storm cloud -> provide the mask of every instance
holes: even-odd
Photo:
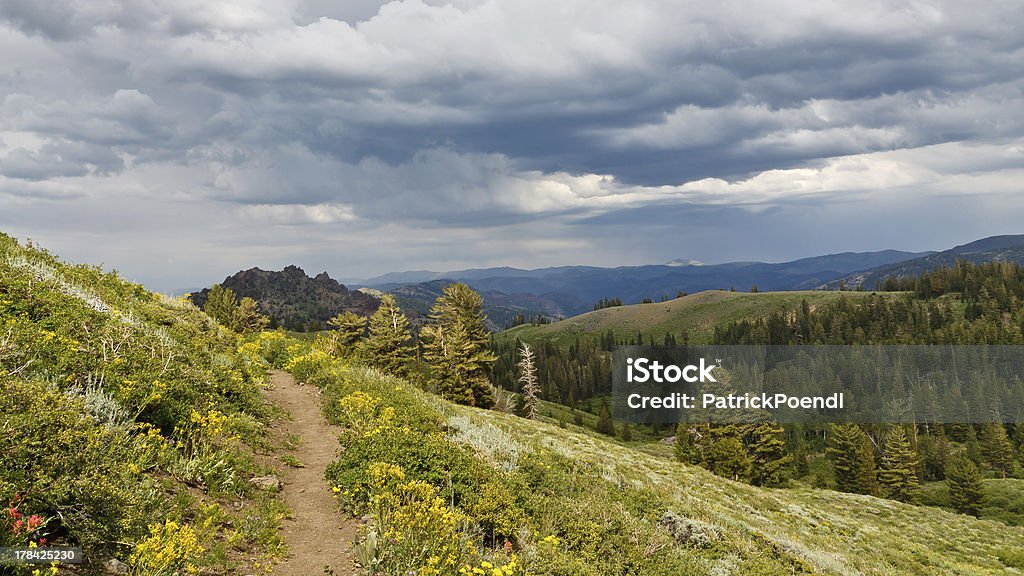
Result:
[[[782,260],[833,251],[882,249],[935,250],[995,233],[1021,233],[1024,140],[1024,5],[1018,2],[714,3],[679,2],[401,1],[390,2],[102,0],[58,3],[0,2],[0,230],[49,245],[65,257],[105,264],[161,290],[206,284],[244,267],[295,264],[341,277],[363,277],[398,269],[652,263],[680,257],[704,260]]]

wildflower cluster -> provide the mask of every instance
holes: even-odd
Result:
[[[144,470],[161,463],[166,463],[173,454],[173,445],[161,434],[159,429],[147,423],[140,423],[136,425],[137,433],[132,461],[129,466],[134,466],[133,473]]]
[[[325,351],[317,349],[312,349],[308,353],[292,356],[290,360],[285,364],[284,369],[292,374],[299,382],[306,383],[310,383],[311,377],[321,375],[327,372],[331,364],[332,360],[331,356]]]
[[[264,369],[268,367],[268,363],[263,356],[260,340],[253,340],[243,341],[236,350],[238,356],[250,365],[262,368]]]
[[[356,436],[363,436],[371,434],[379,434],[387,431],[392,427],[395,415],[394,409],[388,405],[383,407],[379,398],[362,391],[356,391],[345,396],[338,401],[338,409],[337,413],[340,423],[347,428],[350,433]]]
[[[260,356],[273,366],[277,367],[281,367],[287,359],[287,340],[283,332],[279,331],[265,331],[258,334],[257,339],[260,349]]]
[[[515,555],[509,555],[504,563],[483,560],[472,542],[462,529],[468,520],[464,514],[447,506],[434,486],[421,480],[409,480],[401,467],[386,463],[373,463],[369,469],[369,486],[374,535],[376,549],[371,568],[388,575],[414,573],[420,576],[450,576],[470,574],[492,576],[517,576],[524,573]]]
[[[500,576],[516,576],[524,573],[523,568],[515,555],[511,555],[509,561],[503,565],[497,565],[485,560],[480,562],[478,566],[465,565],[459,569],[459,575]]]
[[[184,572],[190,574],[198,573],[197,561],[205,550],[199,543],[196,533],[190,526],[169,520],[161,524],[150,525],[150,535],[139,543],[130,557],[130,563],[134,574],[150,576],[171,576]]]
[[[46,538],[42,537],[42,532],[49,520],[37,514],[27,515],[20,511],[22,500],[21,495],[15,495],[0,515],[0,544],[19,545],[29,542],[33,544],[38,543],[46,544]]]
[[[241,424],[238,416],[225,414],[219,410],[210,408],[203,412],[192,410],[186,423],[176,428],[175,433],[182,441],[186,447],[207,449],[221,446],[230,441],[237,441],[240,437],[234,432]]]

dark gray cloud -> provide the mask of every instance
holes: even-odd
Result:
[[[1014,213],[1024,161],[1024,4],[927,2],[704,4],[681,2],[400,1],[244,0],[226,3],[159,0],[117,0],[44,3],[0,0],[0,226],[69,248],[77,259],[129,262],[141,277],[165,280],[173,268],[123,254],[100,230],[146,230],[152,237],[133,246],[158,253],[188,226],[188,253],[174,258],[184,285],[250,265],[254,253],[307,259],[308,269],[336,267],[336,275],[357,276],[404,268],[475,266],[493,264],[635,263],[675,257],[777,259],[810,255],[833,243],[798,244],[784,240],[805,221],[806,234],[867,227],[866,205],[908,210],[901,218],[916,235],[882,234],[895,248],[939,248],[970,237],[926,230],[948,198],[977,208],[976,233]],[[839,250],[876,247],[864,235],[848,234],[833,244]],[[228,255],[214,263],[201,261],[204,248],[228,245]],[[729,237],[701,245],[694,232]],[[332,245],[366,245],[339,255]],[[75,225],[54,223],[62,210]]]

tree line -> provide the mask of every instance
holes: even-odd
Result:
[[[836,302],[812,308],[805,300],[794,310],[781,310],[762,318],[741,320],[715,328],[714,343],[724,344],[1024,344],[1024,267],[1010,262],[971,263],[959,262],[912,277],[886,279],[878,287],[897,294],[873,294],[856,299],[841,297]],[[960,512],[977,515],[985,504],[983,477],[1024,477],[1024,424],[940,424],[924,422],[910,425],[867,425],[859,424],[787,426],[788,449],[794,460],[794,474],[808,473],[816,444],[831,468],[831,477],[817,479],[839,490],[883,496],[906,502],[918,502],[921,481],[946,481],[951,505]],[[998,402],[1014,400],[1000,398],[995,390],[986,393],[998,413]]]

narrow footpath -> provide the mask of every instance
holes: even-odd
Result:
[[[284,521],[282,529],[284,539],[288,547],[288,556],[275,566],[273,574],[283,576],[312,576],[326,574],[341,576],[355,575],[359,573],[352,556],[351,545],[357,533],[358,522],[340,512],[324,477],[326,467],[334,458],[338,447],[337,428],[328,424],[321,414],[319,398],[315,387],[298,385],[290,374],[276,370],[272,374],[272,389],[267,392],[269,399],[288,412],[292,418],[280,420],[282,437],[295,434],[300,440],[297,449],[287,452],[305,466],[298,468],[283,465],[282,490],[284,500],[292,511],[293,517]]]

